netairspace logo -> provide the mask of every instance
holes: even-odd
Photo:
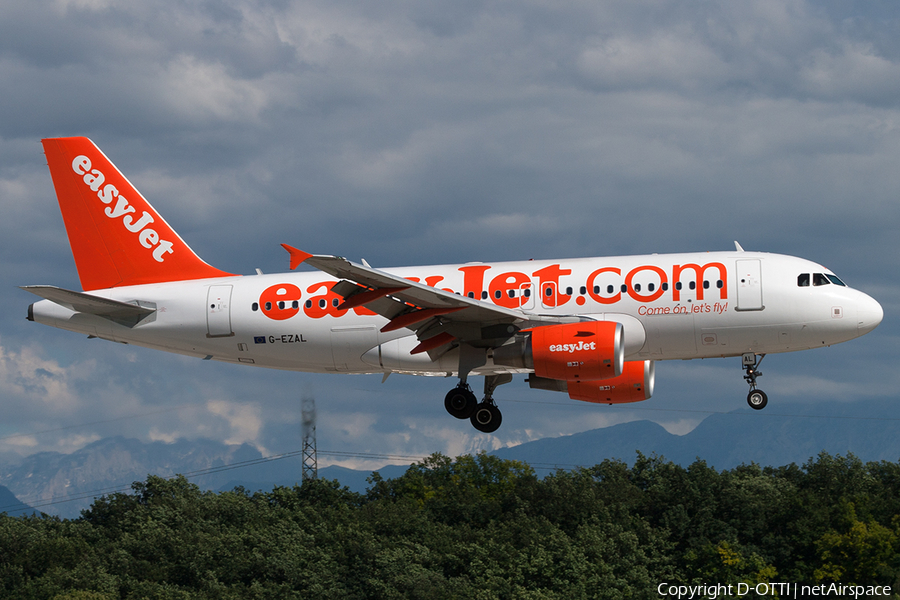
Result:
[[[758,596],[770,596],[782,598],[836,597],[847,598],[885,597],[890,596],[892,590],[891,586],[875,586],[847,585],[835,583],[811,586],[793,583],[759,583],[754,586],[746,583],[726,584],[677,585],[664,582],[657,587],[657,592],[661,597],[691,600],[706,598],[710,600],[727,597],[741,597],[751,594]]]

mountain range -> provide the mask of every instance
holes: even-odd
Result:
[[[686,435],[674,435],[652,421],[635,421],[565,436],[542,439],[494,451],[498,457],[528,462],[540,475],[552,470],[594,465],[609,457],[633,464],[638,452],[658,455],[685,466],[699,459],[720,470],[751,462],[763,465],[801,464],[824,451],[834,455],[851,453],[866,461],[900,461],[900,421],[893,402],[850,402],[838,405],[785,405],[758,412],[747,409],[710,415]],[[128,490],[132,482],[145,480],[150,473],[166,477],[181,473],[205,490],[227,490],[239,485],[249,490],[271,490],[274,485],[292,486],[299,483],[302,463],[298,452],[269,461],[250,445],[228,445],[208,440],[180,440],[170,444],[115,437],[97,441],[71,454],[44,452],[0,464],[0,512],[21,513],[35,509],[63,517],[76,517],[99,495]],[[332,466],[319,469],[319,477],[336,479],[354,491],[365,491],[371,472]],[[388,465],[378,470],[384,478],[398,477],[408,468],[404,465]],[[5,495],[3,486],[16,496]]]
[[[650,421],[636,421],[561,437],[543,439],[495,451],[496,456],[524,461],[535,467],[558,467],[590,466],[610,457],[632,464],[638,451],[647,455],[656,454],[685,467],[699,458],[711,466],[721,470],[747,463],[778,466],[794,463],[801,464],[824,451],[834,455],[852,453],[865,461],[900,461],[900,419],[893,401],[838,405],[793,405],[769,411],[754,411],[748,408],[727,413],[711,414],[690,432],[681,436],[668,433],[662,426]]]

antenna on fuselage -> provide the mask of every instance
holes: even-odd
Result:
[[[736,241],[734,241],[735,247],[737,252],[743,252],[745,251],[740,244]]]

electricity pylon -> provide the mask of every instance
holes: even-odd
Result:
[[[302,397],[301,408],[303,434],[302,445],[302,482],[317,478],[316,422],[316,409],[314,396],[306,391]]]

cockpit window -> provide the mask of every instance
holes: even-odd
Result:
[[[813,273],[813,285],[816,286],[829,285],[831,282],[824,274],[820,273]]]
[[[836,285],[843,286],[847,287],[846,286],[846,284],[840,279],[835,275],[831,274],[825,274],[828,279],[833,283]]]
[[[797,281],[797,285],[800,287],[808,287],[810,284],[810,273],[803,273],[798,276]]]

